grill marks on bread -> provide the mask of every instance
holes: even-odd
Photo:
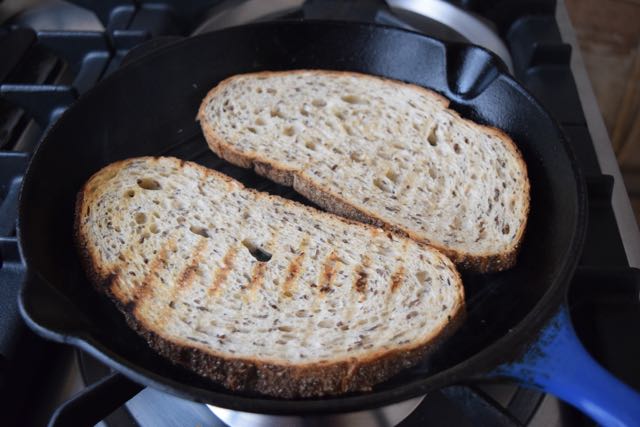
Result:
[[[196,246],[191,254],[189,263],[178,275],[171,291],[170,302],[165,307],[157,321],[159,326],[162,327],[174,313],[174,302],[183,298],[179,298],[181,293],[188,292],[190,287],[193,283],[197,276],[198,268],[204,256],[204,250],[208,243],[207,239],[202,239]]]
[[[351,222],[280,198],[248,190],[230,178],[197,165],[171,158],[136,158],[112,164],[95,175],[85,187],[76,212],[76,238],[87,269],[96,287],[116,300],[130,322],[159,353],[234,390],[256,391],[282,397],[308,397],[367,389],[405,367],[417,362],[463,312],[463,293],[460,278],[452,263],[436,250],[375,228]],[[270,253],[263,261],[251,253],[252,248]],[[392,275],[401,268],[402,272],[392,292]]]
[[[299,246],[298,252],[292,259],[287,267],[287,271],[282,290],[283,296],[291,298],[295,289],[296,280],[300,273],[304,262],[309,241],[309,237],[304,236]]]
[[[361,299],[366,297],[366,295],[368,276],[367,268],[369,267],[370,260],[368,256],[363,255],[361,264],[356,267],[356,279],[353,286],[354,290],[359,294]]]
[[[222,286],[225,282],[229,273],[233,268],[235,256],[239,249],[236,245],[235,247],[230,247],[225,254],[220,265],[215,273],[213,282],[212,283],[208,290],[208,292],[211,297],[215,297],[219,293]]]
[[[133,300],[138,304],[142,302],[148,298],[150,294],[152,294],[156,285],[156,281],[160,281],[158,272],[166,267],[167,254],[172,251],[176,246],[176,242],[170,239],[158,252],[155,258],[151,262],[149,270],[143,279],[141,285],[135,288],[133,296]]]
[[[332,291],[331,287],[336,273],[336,264],[340,262],[340,259],[333,250],[326,258],[322,266],[322,271],[319,283],[319,292],[322,294],[326,294]]]

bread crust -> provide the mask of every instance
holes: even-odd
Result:
[[[473,254],[452,249],[434,242],[406,228],[388,222],[372,213],[356,206],[330,190],[332,189],[318,186],[300,170],[293,170],[278,162],[254,152],[246,154],[233,149],[221,136],[216,133],[210,123],[206,120],[205,109],[210,100],[236,79],[247,75],[266,76],[278,75],[283,72],[265,71],[232,76],[224,80],[208,92],[200,106],[196,119],[200,124],[209,147],[220,157],[239,167],[254,169],[256,173],[280,184],[292,187],[303,196],[330,212],[361,222],[377,226],[436,248],[446,255],[461,269],[480,273],[499,272],[510,268],[515,265],[525,232],[530,206],[530,185],[525,161],[520,151],[510,137],[500,129],[476,123],[460,116],[457,112],[449,108],[450,101],[445,97],[432,90],[412,84],[355,72],[320,70],[293,70],[286,72],[291,74],[306,73],[321,75],[350,75],[358,78],[381,80],[388,84],[405,85],[438,101],[446,111],[470,126],[484,132],[492,134],[503,141],[508,149],[515,157],[523,174],[526,187],[523,191],[525,204],[523,221],[510,246],[499,253],[486,253]]]
[[[366,357],[356,357],[319,363],[292,363],[284,361],[268,361],[255,358],[235,358],[216,353],[210,348],[191,342],[181,342],[162,335],[136,314],[136,301],[129,301],[118,291],[119,269],[111,270],[101,265],[97,252],[83,232],[81,220],[86,210],[92,203],[93,189],[99,186],[101,174],[108,176],[135,159],[131,159],[112,163],[92,176],[77,195],[74,220],[74,237],[81,263],[89,280],[96,290],[110,298],[124,315],[128,325],[146,340],[149,346],[175,364],[185,367],[235,392],[257,393],[285,399],[317,397],[369,390],[375,385],[388,379],[402,370],[412,366],[424,359],[461,325],[465,317],[464,294],[461,277],[449,259],[442,257],[447,266],[454,274],[454,286],[459,292],[457,305],[449,321],[420,341],[385,351],[372,352]],[[285,204],[294,204],[306,209],[309,215],[319,215],[317,210],[277,196],[257,192],[238,183],[245,190],[259,194],[263,197],[283,200]],[[189,161],[189,166],[198,168],[206,174],[212,174],[229,182],[235,182],[232,178]],[[353,221],[327,213],[322,213],[333,220],[353,224]],[[358,226],[369,228],[365,223]]]

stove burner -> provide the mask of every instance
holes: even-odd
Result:
[[[340,427],[357,426],[386,427],[395,426],[408,416],[418,407],[425,397],[424,396],[368,411],[362,411],[349,413],[325,415],[312,417],[301,417],[258,414],[231,410],[208,405],[207,406],[218,418],[231,427],[253,426],[258,427],[291,427],[324,426]]]
[[[506,46],[490,23],[482,18],[445,1],[437,0],[388,0],[385,6],[384,2],[368,1],[360,3],[329,0],[318,2],[299,0],[277,0],[268,2],[261,0],[249,0],[237,1],[224,1],[212,9],[207,18],[191,34],[200,34],[225,28],[250,23],[278,19],[340,19],[381,23],[420,32],[443,40],[459,42],[471,42],[492,51],[504,61],[510,71],[513,71],[512,58]]]

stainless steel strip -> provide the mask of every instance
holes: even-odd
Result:
[[[563,41],[572,46],[571,70],[572,70],[588,126],[602,173],[612,175],[615,181],[613,190],[612,203],[614,212],[628,261],[631,267],[640,267],[640,232],[638,226],[608,134],[593,91],[584,63],[574,30],[571,24],[564,0],[558,0],[556,11],[556,18]]]

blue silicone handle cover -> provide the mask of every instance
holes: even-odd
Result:
[[[550,320],[540,334],[537,341],[533,342],[520,360],[502,365],[492,372],[492,376],[507,376],[515,379],[525,386],[538,389],[552,394],[576,407],[604,426],[640,426],[640,394],[614,377],[597,363],[589,354],[579,341],[572,326],[567,306],[563,306]]]

